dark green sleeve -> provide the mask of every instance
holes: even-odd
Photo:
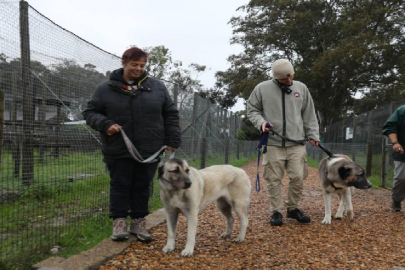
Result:
[[[405,105],[403,105],[394,111],[394,112],[385,123],[383,126],[382,131],[383,135],[389,136],[388,135],[393,133],[397,134],[401,134],[405,133],[402,129],[404,128]]]

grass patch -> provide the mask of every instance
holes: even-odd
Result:
[[[308,166],[316,168],[319,168],[319,162],[315,160],[308,156],[307,157]]]

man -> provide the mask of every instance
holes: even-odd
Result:
[[[405,156],[403,146],[402,146],[405,142],[405,104],[396,109],[386,122],[383,127],[382,133],[388,137],[392,145],[394,164],[394,172],[393,187],[391,191],[392,207],[393,212],[401,212],[401,203],[405,198]]]
[[[279,59],[272,64],[273,80],[266,81],[257,85],[251,94],[247,102],[247,116],[256,127],[263,132],[269,132],[269,128],[265,128],[268,121],[272,129],[285,137],[296,140],[309,138],[312,145],[319,146],[319,128],[311,95],[306,86],[298,81],[293,81],[294,71],[292,64],[287,59]],[[306,147],[271,135],[268,139],[267,153],[263,155],[263,177],[267,183],[270,211],[272,215],[270,224],[274,226],[282,226],[282,213],[283,207],[281,183],[285,169],[290,179],[288,191],[287,206],[287,217],[296,219],[299,223],[310,223],[310,217],[305,215],[297,206],[302,195],[304,174],[306,166]]]
[[[112,240],[119,241],[128,239],[127,216],[131,217],[130,233],[135,234],[140,241],[148,242],[153,240],[146,229],[145,216],[149,213],[148,206],[150,185],[157,168],[157,162],[151,163],[138,163],[131,157],[120,131],[122,129],[143,158],[148,158],[164,146],[168,146],[167,150],[173,150],[179,147],[181,140],[181,132],[178,111],[170,97],[164,84],[156,78],[149,77],[145,70],[148,55],[141,48],[134,47],[125,51],[122,57],[122,68],[113,71],[109,80],[99,85],[83,113],[84,118],[89,126],[100,132],[102,146],[103,160],[107,165],[110,172],[110,216],[113,220],[113,229]]]

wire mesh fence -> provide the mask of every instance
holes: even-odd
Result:
[[[349,156],[355,161],[365,168],[367,175],[373,177],[379,181],[382,186],[390,188],[393,183],[393,179],[394,163],[392,157],[392,148],[388,140],[382,133],[382,127],[397,107],[405,104],[405,101],[396,101],[374,110],[370,111],[352,119],[348,119],[338,122],[326,127],[321,136],[323,145],[334,153],[344,154]],[[309,156],[318,162],[327,155],[319,148],[308,146],[307,151]]]
[[[108,79],[110,72],[122,66],[120,57],[104,51],[54,23],[25,2],[0,2],[0,187],[0,259],[9,257],[15,253],[46,249],[58,242],[61,237],[79,230],[82,225],[108,218],[109,178],[102,160],[99,135],[84,124],[81,113],[99,83]],[[180,112],[181,126],[183,132],[182,145],[176,152],[176,157],[187,159],[202,167],[215,163],[226,163],[256,154],[256,142],[237,140],[237,134],[241,127],[241,118],[191,92],[180,89],[173,83],[165,82],[168,89]]]

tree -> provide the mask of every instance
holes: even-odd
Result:
[[[148,57],[148,65],[146,66],[146,70],[147,70],[149,74],[155,77],[163,79],[166,79],[170,70],[172,67],[172,58],[171,53],[169,49],[162,45],[158,46],[152,47],[148,47],[144,48],[144,51],[148,52],[149,56]]]
[[[201,82],[198,78],[201,73],[205,71],[206,66],[197,64],[192,62],[188,67],[188,69],[182,67],[182,62],[178,61],[174,63],[174,70],[170,73],[169,77],[169,81],[170,81],[178,85],[182,89],[191,92],[197,92],[203,89],[203,86]]]
[[[354,95],[361,90],[390,91],[394,89],[405,89],[404,77],[405,65],[404,57],[405,41],[404,33],[405,25],[405,0],[383,1],[361,0],[356,1],[310,0],[280,0],[276,1],[252,0],[240,9],[246,12],[244,16],[234,17],[229,21],[234,29],[231,43],[240,44],[244,47],[244,52],[238,55],[231,55],[228,59],[232,67],[223,72],[217,72],[217,79],[225,83],[228,91],[243,98],[247,99],[256,84],[270,78],[271,63],[280,58],[286,58],[292,61],[296,72],[295,79],[302,81],[307,85],[314,99],[321,127],[345,116],[354,106]]]

